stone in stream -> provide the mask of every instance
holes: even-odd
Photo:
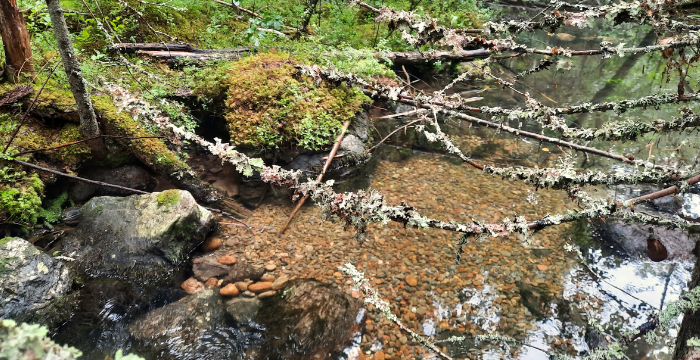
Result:
[[[193,269],[194,277],[201,281],[206,281],[211,278],[216,277],[222,276],[228,274],[229,270],[229,266],[222,264],[218,261],[216,257],[212,256],[201,256],[203,257],[198,257],[193,260]]]
[[[123,197],[99,197],[91,199],[81,210],[81,220],[77,227],[64,238],[61,249],[64,255],[74,258],[79,269],[94,277],[105,277],[118,278],[131,282],[145,283],[166,280],[172,275],[174,270],[187,259],[191,251],[199,245],[215,224],[214,218],[210,212],[197,204],[188,191],[168,190],[161,193]]]
[[[230,268],[226,281],[233,283],[248,280],[256,281],[261,279],[264,274],[265,270],[261,267],[256,267],[251,265],[247,265],[238,263]]]
[[[610,248],[614,254],[625,258],[644,259],[648,258],[649,246],[647,240],[652,232],[652,237],[657,240],[666,251],[664,258],[670,260],[688,260],[693,258],[693,251],[696,241],[700,240],[700,236],[681,229],[671,229],[661,226],[657,226],[634,223],[629,224],[619,220],[595,220],[590,221],[594,237]],[[635,205],[635,211],[667,219],[672,219],[678,216],[692,215],[698,210],[694,200],[697,195],[692,193],[699,191],[693,186],[683,198],[683,204],[679,203],[674,197],[666,197],[654,200],[649,204],[643,204]],[[655,191],[660,188],[647,185],[635,185],[634,187],[620,186],[615,187],[616,193],[610,195],[621,201]],[[634,192],[638,187],[642,192]]]
[[[203,341],[207,334],[226,326],[225,317],[225,309],[222,297],[218,294],[219,290],[215,288],[210,288],[198,292],[193,295],[187,296],[178,301],[171,303],[153,311],[133,321],[127,328],[130,334],[137,340],[142,341],[157,350],[167,350],[172,353],[195,355],[204,346]]]
[[[262,302],[256,298],[251,298],[240,297],[233,299],[226,302],[226,311],[239,325],[250,326],[254,323],[255,316],[262,305]]]
[[[272,296],[262,300],[263,306],[257,313],[255,320],[266,328],[270,335],[265,337],[262,349],[270,358],[299,359],[328,358],[328,354],[338,354],[351,340],[353,336],[353,329],[362,302],[349,296],[332,285],[313,280],[298,280],[288,282],[286,289],[288,291],[281,296]]]
[[[0,239],[0,319],[12,319],[18,322],[40,323],[51,328],[69,318],[74,307],[76,294],[70,294],[73,281],[68,268],[61,262],[42,252],[23,238],[9,238]]]

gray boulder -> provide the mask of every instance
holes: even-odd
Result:
[[[365,149],[364,143],[355,135],[350,134],[345,136],[341,142],[340,147],[343,150],[356,153],[364,153]]]
[[[112,197],[95,197],[81,208],[81,219],[78,225],[63,241],[62,248],[64,255],[75,258],[81,270],[94,277],[108,277],[143,283],[166,280],[181,263],[187,259],[191,251],[202,242],[215,225],[215,220],[210,212],[197,204],[188,191],[168,190],[161,193],[156,193],[118,198]]]
[[[20,238],[5,238],[0,241],[0,318],[13,319],[19,322],[39,323],[52,328],[69,317],[75,302],[70,292],[73,282],[69,270],[63,263],[40,251],[27,241]]]

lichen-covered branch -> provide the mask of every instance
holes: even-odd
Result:
[[[658,171],[644,168],[640,171],[636,173],[624,174],[614,174],[597,171],[582,171],[576,169],[570,156],[562,160],[561,159],[558,167],[547,168],[507,167],[501,167],[485,166],[483,170],[487,173],[509,179],[514,180],[522,180],[539,188],[567,189],[573,186],[594,185],[607,185],[626,184],[649,183],[659,183],[678,179],[678,174],[671,173],[664,171]]]

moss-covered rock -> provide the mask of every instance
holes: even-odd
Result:
[[[308,77],[299,77],[294,65],[299,61],[284,53],[263,53],[198,73],[192,91],[202,99],[225,104],[225,116],[232,143],[252,147],[277,147],[285,143],[295,143],[308,149],[317,150],[332,144],[339,132],[345,120],[352,119],[360,112],[369,99],[357,90],[343,86],[335,86],[328,84],[315,85]]]
[[[207,233],[213,228],[215,222],[211,213],[197,204],[192,195],[185,191],[172,190],[166,195],[157,193],[119,198],[113,197],[95,197],[81,208],[81,220],[77,227],[64,241],[62,248],[63,252],[75,258],[79,268],[94,277],[105,277],[139,281],[143,283],[167,280],[169,275],[188,258],[190,252],[203,241]],[[163,206],[162,198],[166,199],[167,206]]]
[[[76,303],[74,299],[75,295],[70,293],[73,281],[69,270],[63,263],[40,251],[27,241],[20,238],[5,238],[0,243],[0,298],[0,318],[13,319],[20,322],[33,322],[52,327],[68,319]]]
[[[161,139],[152,138],[153,134],[126,112],[118,112],[109,96],[94,96],[93,103],[95,110],[99,115],[101,123],[108,134],[126,137],[152,137],[121,141],[137,158],[154,171],[166,176],[179,187],[191,192],[196,199],[207,202],[212,202],[220,199],[220,195],[207,183],[203,182],[191,168],[182,160],[177,157],[165,144]]]

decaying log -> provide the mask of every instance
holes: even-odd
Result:
[[[17,85],[14,89],[2,94],[2,97],[0,97],[0,106],[2,106],[10,104],[14,104],[22,98],[30,94],[34,91],[33,87],[30,85]]]
[[[416,51],[402,52],[393,52],[377,53],[376,55],[381,62],[384,59],[388,59],[393,63],[398,65],[413,64],[436,61],[470,61],[476,59],[483,59],[488,58],[491,54],[490,50],[481,49],[476,50],[460,51],[455,52],[451,51],[436,51],[420,52]]]
[[[231,49],[209,50],[198,49],[188,44],[148,43],[121,43],[109,47],[108,51],[112,53],[119,52],[141,54],[173,64],[183,61],[196,62],[202,62],[219,59],[235,59],[258,52],[255,48],[246,47]],[[479,49],[480,50],[456,51],[434,51],[420,52],[416,51],[400,52],[376,52],[375,55],[380,62],[388,60],[397,65],[418,64],[437,61],[468,61],[487,58],[492,54],[489,50]]]

